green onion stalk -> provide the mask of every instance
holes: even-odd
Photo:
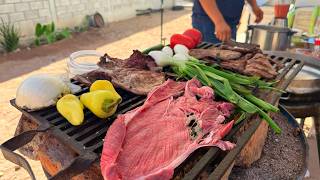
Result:
[[[277,112],[280,110],[278,108],[256,97],[252,93],[248,88],[257,88],[275,90],[277,90],[271,86],[277,81],[271,82],[266,82],[261,80],[257,77],[250,77],[242,75],[221,69],[217,66],[210,66],[203,63],[199,60],[193,57],[189,56],[187,61],[171,61],[171,66],[176,74],[183,78],[190,79],[195,77],[204,85],[209,86],[215,89],[216,94],[220,96],[230,102],[237,105],[241,110],[249,114],[258,113],[262,119],[263,118],[276,133],[281,133],[281,129],[270,117],[266,112]],[[240,116],[244,118],[244,115]],[[239,123],[239,120],[236,122]]]

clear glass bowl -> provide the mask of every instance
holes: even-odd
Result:
[[[103,55],[103,54],[94,50],[81,50],[83,51],[79,51],[72,53],[67,61],[68,70],[69,78],[71,78],[75,76],[76,75],[80,75],[95,70],[99,68],[97,64],[100,60],[100,56],[101,58]]]

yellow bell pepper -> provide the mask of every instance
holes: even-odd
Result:
[[[59,99],[56,105],[58,112],[65,118],[73,125],[76,126],[82,124],[84,119],[84,113],[83,111],[84,107],[82,103],[80,101],[77,96],[70,94],[68,94]]]
[[[120,95],[115,91],[107,90],[97,90],[86,93],[85,93],[80,96],[80,100],[83,104],[86,107],[99,118],[106,118],[112,116],[116,111],[118,105],[121,101],[122,100]]]
[[[116,91],[111,82],[107,80],[97,80],[91,85],[90,90],[90,92],[98,90],[110,90],[116,92]]]

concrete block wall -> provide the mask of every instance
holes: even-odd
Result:
[[[86,15],[91,15],[98,11],[102,15],[106,23],[122,20],[134,17],[137,9],[146,9],[148,8],[159,9],[161,0],[0,0],[0,17],[6,22],[10,21],[10,22],[15,24],[19,29],[22,36],[23,43],[28,43],[32,40],[36,23],[49,23],[53,21],[58,28],[68,27],[72,28],[81,24]],[[172,7],[174,0],[164,0],[166,8]]]
[[[52,18],[51,19],[51,15],[49,7],[49,0],[0,0],[0,17],[3,21],[7,22],[9,21],[14,24],[18,27],[23,39],[28,39],[28,38],[33,36],[35,24],[39,22],[39,23],[43,23],[50,22]]]

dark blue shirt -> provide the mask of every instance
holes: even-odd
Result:
[[[217,5],[225,20],[228,22],[234,24],[232,23],[238,24],[240,19],[244,4],[244,0],[216,0]],[[207,16],[206,12],[205,12],[200,3],[199,0],[194,0],[193,13],[193,15],[200,16]]]

